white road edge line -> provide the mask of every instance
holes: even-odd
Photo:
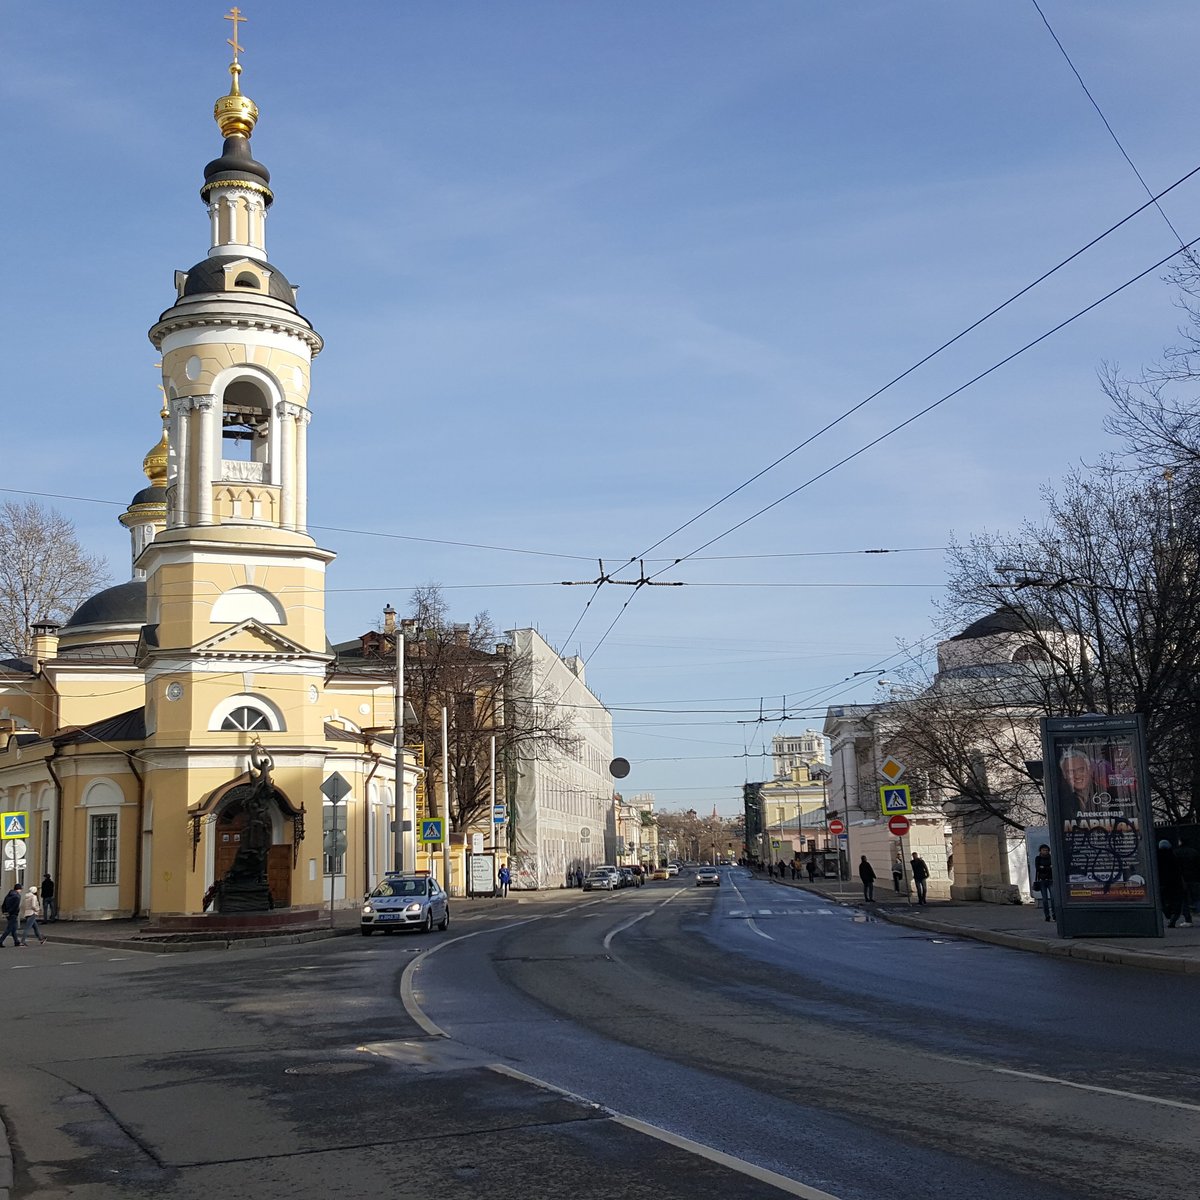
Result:
[[[1200,1105],[1133,1092],[1093,1085],[1084,1084],[1052,1076],[1006,1068],[988,1067],[991,1072],[1100,1094],[1147,1103],[1195,1112],[1200,1112]]]
[[[775,941],[776,940],[773,936],[766,933],[758,927],[754,919],[751,918],[747,920],[748,927],[759,936],[767,940]]]
[[[568,1090],[500,1063],[488,1064],[488,1070],[540,1088],[606,1113],[612,1121],[643,1135],[650,1137],[764,1183],[803,1200],[839,1200],[831,1194],[790,1179],[784,1176],[691,1139],[613,1110]]]

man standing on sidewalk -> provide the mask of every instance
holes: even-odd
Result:
[[[22,897],[20,883],[14,883],[12,889],[5,896],[0,909],[6,920],[4,931],[0,936],[0,947],[5,946],[7,938],[11,935],[15,947],[23,945],[18,932],[18,919]]]
[[[1034,889],[1040,893],[1046,923],[1054,919],[1054,911],[1052,887],[1053,879],[1053,871],[1050,847],[1044,843],[1039,846],[1038,853],[1034,860]]]
[[[507,897],[509,893],[509,889],[511,881],[511,872],[506,862],[499,868],[498,877],[502,897]]]
[[[874,885],[876,878],[876,874],[866,856],[862,855],[858,872],[863,887],[864,899],[868,902],[874,902]]]
[[[894,890],[897,894],[901,892],[901,885],[904,875],[904,867],[899,852],[892,864],[891,872],[893,880]]]
[[[911,867],[919,905],[927,904],[926,893],[927,881],[929,874],[928,866],[916,850],[912,852]]]

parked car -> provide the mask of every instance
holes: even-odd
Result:
[[[670,878],[678,875],[680,868],[678,863],[667,863],[666,869]]]
[[[720,886],[720,876],[719,872],[715,867],[707,866],[703,866],[697,869],[695,877],[696,881],[696,886],[713,885]]]
[[[651,880],[669,880],[671,877],[670,869],[664,866],[654,869],[651,875]]]
[[[632,887],[636,885],[637,881],[634,875],[633,870],[629,867],[619,867],[620,887]]]
[[[365,897],[360,920],[360,930],[363,936],[370,936],[377,928],[389,932],[403,928],[417,929],[428,934],[436,924],[440,930],[447,930],[450,922],[450,913],[447,895],[435,879],[427,876],[391,874],[387,876]]]
[[[599,890],[614,891],[618,886],[618,876],[612,868],[599,868],[591,871],[584,879],[583,886],[583,891]]]

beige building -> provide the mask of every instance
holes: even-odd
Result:
[[[148,332],[161,357],[166,429],[144,464],[149,480],[121,519],[131,533],[134,577],[87,600],[61,629],[39,625],[29,658],[0,662],[0,810],[28,814],[22,873],[26,882],[54,874],[61,914],[70,918],[199,914],[207,898],[221,906],[231,869],[261,852],[270,900],[278,908],[353,902],[394,862],[397,776],[392,734],[394,693],[390,682],[337,676],[325,626],[325,576],[335,554],[317,545],[306,528],[312,365],[323,341],[297,307],[296,291],[266,253],[266,221],[273,198],[267,170],[250,153],[257,108],[239,89],[240,66],[234,61],[229,92],[217,101],[215,115],[225,143],[204,171],[206,253],[193,268],[175,272],[173,301]],[[337,773],[348,793],[335,805],[321,791]],[[408,798],[417,783],[417,769],[410,761],[400,775]]]

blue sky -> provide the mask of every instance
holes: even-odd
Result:
[[[356,635],[421,582],[440,581],[462,619],[485,607],[503,628],[533,624],[552,642],[590,657],[587,679],[614,712],[618,752],[635,764],[624,789],[655,792],[663,806],[738,811],[743,779],[762,777],[761,759],[742,757],[781,727],[738,724],[788,694],[800,715],[784,729],[819,726],[825,698],[870,699],[871,677],[841,682],[934,630],[943,554],[845,554],[863,549],[929,547],[1038,514],[1038,487],[1108,448],[1097,369],[1153,361],[1180,323],[1172,291],[1155,274],[930,415],[670,572],[689,586],[640,590],[594,656],[593,649],[631,590],[603,588],[569,640],[591,589],[557,586],[636,555],[1146,199],[1029,2],[608,1],[315,4],[250,2],[242,85],[262,112],[253,147],[274,177],[268,248],[328,345],[313,370],[309,513],[319,540],[340,554],[330,573],[329,626],[335,640]],[[3,316],[4,487],[118,502],[55,501],[122,580],[128,573],[127,537],[115,517],[141,483],[140,458],[157,437],[155,355],[144,333],[173,298],[172,273],[204,258],[209,238],[198,185],[221,144],[210,110],[227,85],[226,5],[130,3],[118,12],[78,0],[62,0],[7,22],[0,58],[8,178]],[[685,555],[1170,252],[1173,235],[1150,211],[994,320],[650,555]],[[1196,166],[1194,74],[1178,64],[1200,21],[1184,0],[1043,0],[1043,8],[1148,183],[1162,188]],[[1200,234],[1195,181],[1164,202],[1185,240]],[[517,554],[439,544],[466,541],[542,553]]]

